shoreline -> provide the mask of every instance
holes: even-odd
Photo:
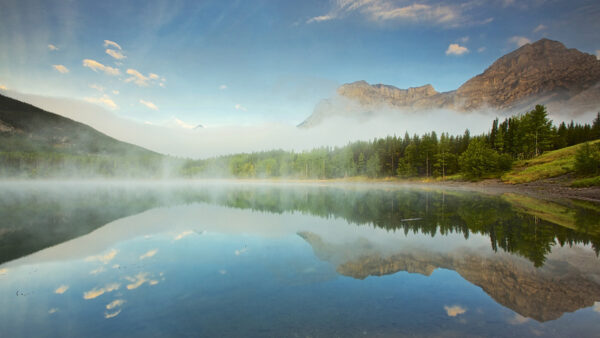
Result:
[[[78,179],[0,179],[0,184],[55,184],[59,183],[76,185],[90,183],[103,184],[107,183],[120,184],[154,184],[161,185],[175,183],[186,183],[197,182],[212,183],[273,184],[344,185],[390,187],[398,188],[403,187],[434,188],[469,191],[473,191],[488,194],[516,193],[546,200],[576,199],[600,204],[600,186],[581,188],[568,187],[569,175],[541,180],[528,183],[514,184],[505,183],[498,179],[486,179],[474,182],[472,181],[411,179],[385,178],[374,179],[363,177],[358,177],[327,179],[291,179],[283,178],[263,179],[259,178],[243,179],[130,179],[119,178],[111,179],[100,178]]]

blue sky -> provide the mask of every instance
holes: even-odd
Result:
[[[389,84],[402,88],[430,83],[439,91],[453,90],[469,78],[481,72],[497,58],[525,43],[547,37],[592,54],[600,53],[600,4],[596,1],[505,0],[491,1],[366,0],[298,1],[268,0],[210,1],[102,1],[3,0],[0,4],[0,87],[25,93],[81,99],[99,104],[121,116],[152,123],[176,120],[192,125],[257,124],[267,122],[298,123],[308,116],[318,101],[331,95],[339,84],[360,80]]]

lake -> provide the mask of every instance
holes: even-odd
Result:
[[[547,201],[509,193],[499,194],[386,185],[296,184],[249,182],[6,182],[0,184],[0,337],[127,337],[170,336],[289,337],[506,336],[597,336],[600,329],[600,205],[582,201]]]

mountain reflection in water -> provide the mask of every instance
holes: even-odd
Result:
[[[47,305],[43,316],[57,316],[66,309],[53,298],[78,292],[68,303],[86,313],[94,303],[72,304],[101,299],[101,319],[149,320],[147,311],[134,304],[159,296],[177,314],[183,309],[203,311],[212,303],[211,326],[205,334],[236,335],[262,322],[244,322],[233,328],[215,321],[237,301],[248,298],[246,286],[265,299],[246,308],[268,308],[280,314],[283,299],[307,306],[321,304],[324,311],[351,311],[347,306],[340,307],[344,298],[360,307],[361,293],[377,299],[387,293],[401,293],[405,298],[426,292],[419,276],[425,276],[439,295],[429,301],[445,303],[430,309],[428,304],[411,314],[414,323],[441,309],[448,318],[456,318],[456,336],[468,328],[477,335],[488,335],[494,324],[491,315],[501,310],[478,296],[477,290],[459,283],[463,279],[480,288],[497,303],[515,312],[506,335],[541,332],[558,334],[575,326],[584,337],[598,327],[586,312],[577,311],[565,326],[563,314],[594,306],[600,299],[599,223],[600,210],[597,205],[575,201],[549,202],[512,194],[490,195],[460,191],[429,190],[372,186],[255,184],[207,183],[192,184],[145,184],[126,186],[102,183],[81,185],[71,184],[5,185],[0,192],[0,265],[0,300],[9,306],[19,299]],[[303,334],[323,335],[348,333],[333,326],[321,327],[309,313],[295,313],[313,324],[314,331],[296,331]],[[377,320],[356,307],[352,315],[356,325],[376,325]],[[403,321],[404,331],[391,324],[387,333],[412,334],[416,328]],[[6,312],[1,324],[7,324],[5,334],[20,332],[21,326],[7,323],[13,315]],[[472,315],[487,323],[476,330],[462,321]],[[286,331],[258,331],[250,335],[292,335]],[[464,295],[463,302],[450,301],[455,293]],[[30,280],[29,274],[44,273],[45,278]],[[106,333],[99,324],[91,335]],[[146,292],[137,301],[132,292]],[[77,333],[90,334],[86,324]],[[61,279],[61,275],[71,276],[71,281]],[[340,276],[352,277],[352,284]],[[46,289],[53,296],[41,296]],[[290,317],[272,319],[286,322]],[[377,284],[388,285],[383,290]]]

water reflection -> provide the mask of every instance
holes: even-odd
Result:
[[[12,244],[12,248],[3,248],[0,283],[0,317],[0,336],[47,335],[51,336],[146,335],[265,336],[324,335],[448,335],[563,335],[571,333],[587,337],[598,329],[598,302],[600,298],[600,262],[598,258],[598,208],[591,204],[569,201],[559,204],[516,195],[486,195],[457,191],[434,191],[354,187],[205,185],[195,186],[85,187],[71,191],[53,188],[11,191],[12,201],[3,188],[0,197],[2,213],[12,212],[10,219],[18,223],[1,222],[0,242]],[[69,322],[70,331],[47,331],[50,319]],[[145,322],[148,328],[129,329],[130,324]],[[29,321],[28,326],[18,317],[26,314]],[[28,237],[24,243],[9,240]],[[167,323],[179,322],[177,329]]]

